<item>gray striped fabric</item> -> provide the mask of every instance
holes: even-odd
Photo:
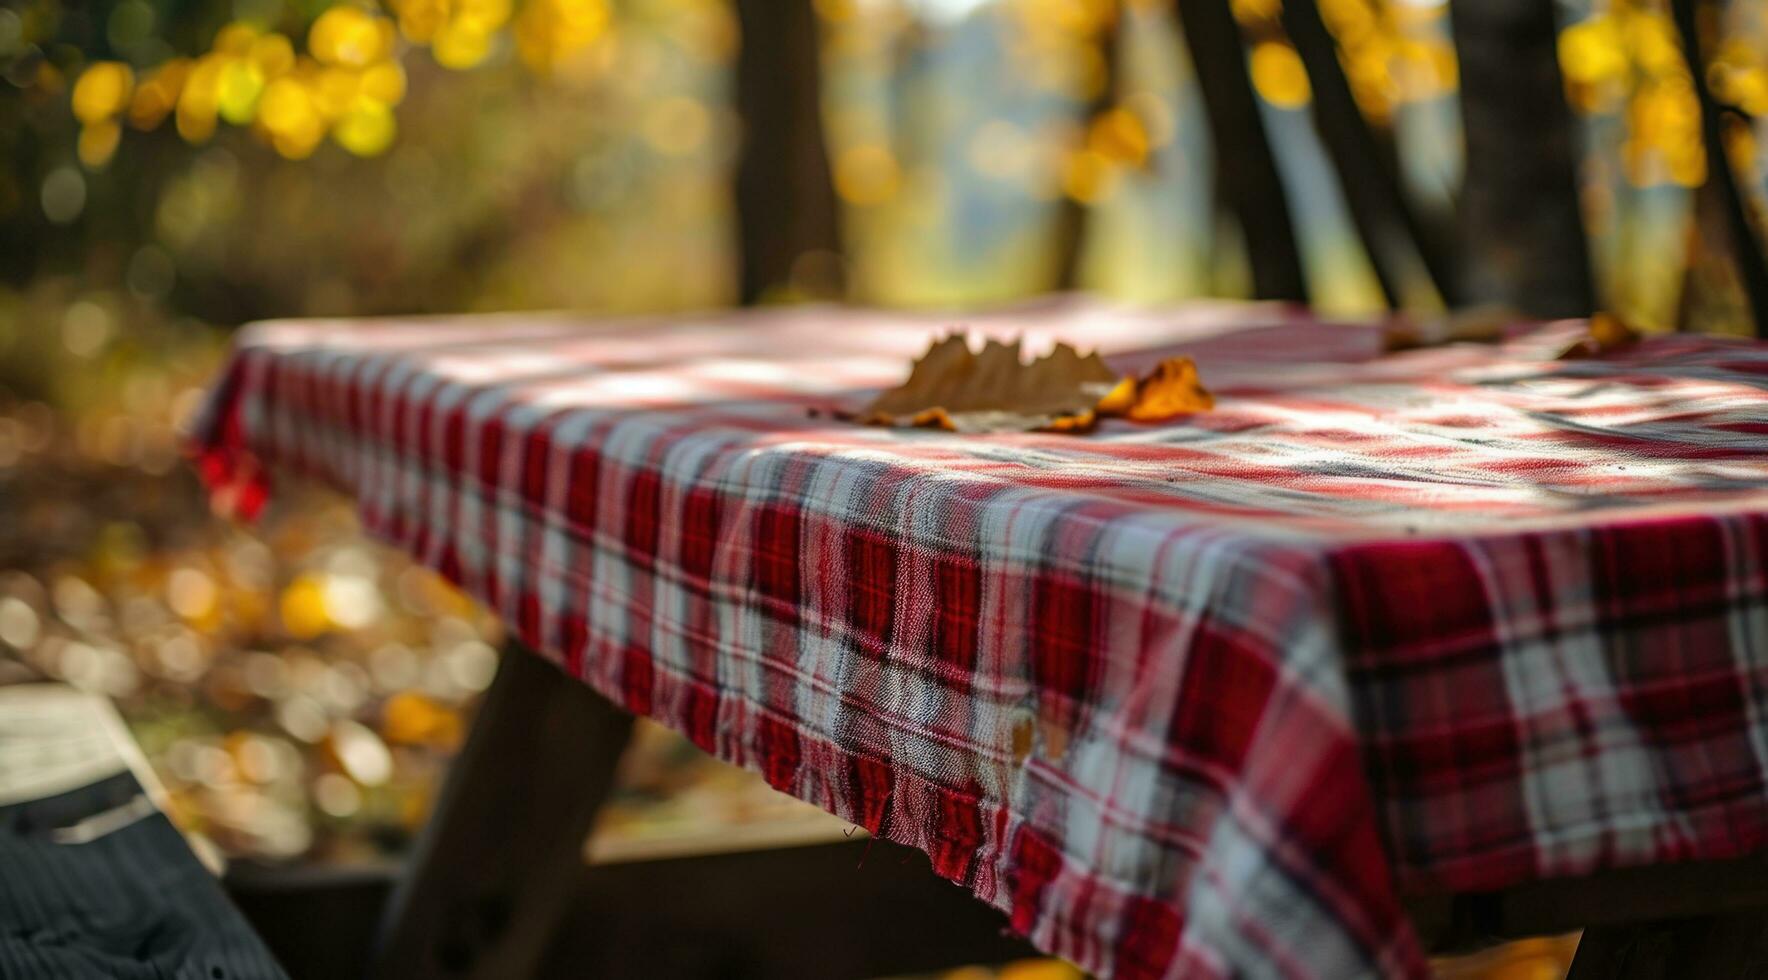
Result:
[[[92,978],[126,980],[255,980],[286,977],[270,954],[163,814],[139,806],[143,790],[132,774],[124,772],[70,792],[0,807],[0,979]]]

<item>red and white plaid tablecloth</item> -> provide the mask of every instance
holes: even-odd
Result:
[[[1147,314],[1070,304],[965,318],[976,333],[1102,348],[1113,366],[1136,371],[1177,350],[1195,355],[1220,407],[1171,425],[1106,422],[1095,435],[964,435],[851,427],[826,412],[899,379],[946,320],[815,308],[618,321],[519,316],[392,322],[277,322],[248,327],[193,436],[204,474],[224,503],[250,513],[264,501],[267,469],[316,476],[354,495],[365,524],[496,608],[524,640],[620,704],[679,729],[711,753],[762,772],[772,785],[930,855],[937,870],[1001,908],[1036,945],[1111,977],[1418,974],[1424,961],[1395,896],[1416,889],[1477,890],[1625,865],[1733,856],[1768,845],[1768,345],[1686,336],[1662,337],[1600,360],[1554,361],[1574,326],[1518,327],[1503,347],[1458,346],[1383,357],[1375,328],[1323,325],[1287,309],[1214,306]]]

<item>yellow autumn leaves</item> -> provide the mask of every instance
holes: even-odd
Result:
[[[527,0],[518,12],[513,12],[511,0],[390,0],[401,34],[411,43],[429,46],[438,63],[452,69],[472,68],[490,55],[497,34],[512,23],[517,53],[525,65],[537,73],[548,74],[596,42],[607,30],[610,14],[605,0]]]
[[[412,43],[429,45],[433,56],[439,64],[452,69],[466,69],[480,64],[490,53],[494,37],[509,21],[512,9],[508,0],[396,0],[390,4],[397,18],[401,34]]]
[[[229,24],[217,33],[208,52],[194,58],[172,58],[138,77],[128,64],[104,60],[88,65],[73,87],[72,108],[81,126],[78,154],[87,167],[102,167],[116,152],[124,122],[139,130],[152,130],[171,118],[179,135],[192,144],[209,140],[220,122],[248,128],[286,159],[305,159],[327,138],[358,157],[384,153],[398,133],[394,110],[406,96],[406,75],[399,58],[409,46],[428,46],[439,65],[465,70],[481,63],[493,53],[498,35],[512,24],[511,0],[389,0],[392,18],[348,3],[325,9],[310,25],[303,54],[288,36],[243,22]],[[531,70],[547,74],[597,40],[606,29],[609,15],[606,0],[528,0],[513,18],[516,53]]]
[[[127,65],[117,62],[99,62],[87,69],[76,82],[71,97],[74,114],[81,124],[78,153],[81,160],[91,166],[100,165],[112,156],[120,139],[121,129],[116,117],[129,106],[134,83],[134,73]]]
[[[1559,56],[1571,101],[1580,111],[1595,115],[1616,114],[1625,125],[1626,135],[1621,151],[1627,178],[1637,186],[1666,181],[1691,188],[1705,181],[1706,162],[1699,131],[1700,111],[1679,36],[1663,0],[1611,0],[1590,17],[1563,30],[1559,40]],[[1768,55],[1749,39],[1733,35],[1713,52],[1705,73],[1715,98],[1756,117],[1768,110]]]
[[[1088,125],[1083,144],[1069,156],[1061,177],[1061,188],[1066,195],[1084,204],[1094,204],[1109,196],[1122,171],[1144,167],[1156,146],[1149,122],[1163,107],[1150,93],[1139,93],[1095,117]]]
[[[1458,82],[1457,60],[1448,33],[1441,26],[1447,8],[1441,3],[1397,3],[1386,0],[1318,0],[1319,11],[1339,45],[1343,67],[1359,107],[1372,119],[1386,123],[1400,105],[1438,98],[1453,92]],[[1312,99],[1311,87],[1301,59],[1279,27],[1283,9],[1282,0],[1231,0],[1231,10],[1250,36],[1249,70],[1255,89],[1266,102],[1283,109],[1301,109]]]
[[[595,42],[606,29],[609,16],[608,8],[599,0],[527,0],[514,26],[517,52],[527,66],[536,73],[548,74],[557,70]]]
[[[1311,98],[1311,88],[1305,68],[1298,53],[1287,43],[1279,41],[1261,41],[1253,46],[1249,55],[1249,70],[1256,89],[1265,100],[1280,108],[1292,109],[1306,106]]]
[[[368,157],[386,150],[397,131],[392,110],[405,96],[406,76],[395,56],[396,36],[390,21],[354,7],[338,6],[325,11],[310,26],[306,54],[297,54],[289,37],[244,23],[232,23],[218,32],[209,51],[196,58],[174,58],[149,71],[137,84],[129,67],[117,62],[98,62],[88,66],[73,88],[73,108],[82,125],[79,157],[90,167],[102,166],[114,153],[122,119],[141,131],[157,128],[170,116],[179,135],[193,144],[209,140],[220,122],[247,127],[287,159],[307,158],[327,136],[352,153]]]

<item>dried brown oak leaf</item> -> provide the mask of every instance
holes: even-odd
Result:
[[[1459,343],[1497,343],[1503,339],[1505,327],[1523,318],[1513,310],[1500,304],[1486,304],[1459,310],[1423,321],[1401,318],[1382,327],[1383,348],[1388,353]]]
[[[1156,421],[1213,407],[1213,397],[1203,388],[1190,358],[1169,358],[1143,379],[1114,374],[1095,353],[1083,356],[1067,344],[1057,344],[1049,354],[1025,363],[1019,340],[1007,345],[989,339],[980,353],[972,351],[963,336],[954,334],[936,342],[913,366],[906,382],[882,393],[870,404],[848,418],[871,425],[929,427],[964,433],[1032,431],[1080,432],[1090,430],[1101,416],[1120,416],[1139,421]]]

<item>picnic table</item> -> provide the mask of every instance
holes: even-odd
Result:
[[[1747,868],[1697,897],[1768,903],[1756,855],[1768,835],[1768,344],[1672,334],[1590,359],[1557,359],[1583,325],[1514,323],[1501,341],[1386,354],[1379,326],[1325,323],[1293,306],[1205,305],[1146,312],[1066,300],[959,318],[812,307],[622,319],[545,315],[261,323],[245,329],[193,432],[194,456],[220,504],[248,517],[268,500],[271,474],[314,477],[353,495],[367,530],[410,553],[500,613],[517,640],[625,712],[652,717],[784,791],[930,856],[934,870],[996,907],[1037,947],[1112,977],[1420,975],[1435,935],[1468,925],[1503,934],[1528,902],[1559,926],[1704,911],[1650,876],[1655,869]],[[621,710],[585,707],[584,693],[526,655],[506,663],[449,788],[388,933],[388,956],[440,957],[469,972],[486,961],[447,946],[469,920],[514,932],[548,925],[547,863],[577,852],[624,736]],[[831,414],[904,377],[908,363],[950,324],[990,337],[1096,348],[1125,373],[1189,353],[1218,400],[1214,410],[1154,426],[1105,420],[1093,434],[967,434],[854,426]],[[1555,885],[1610,881],[1626,916],[1552,898]],[[491,835],[505,851],[494,869],[448,855]],[[489,887],[502,897],[493,914],[461,901]]]

